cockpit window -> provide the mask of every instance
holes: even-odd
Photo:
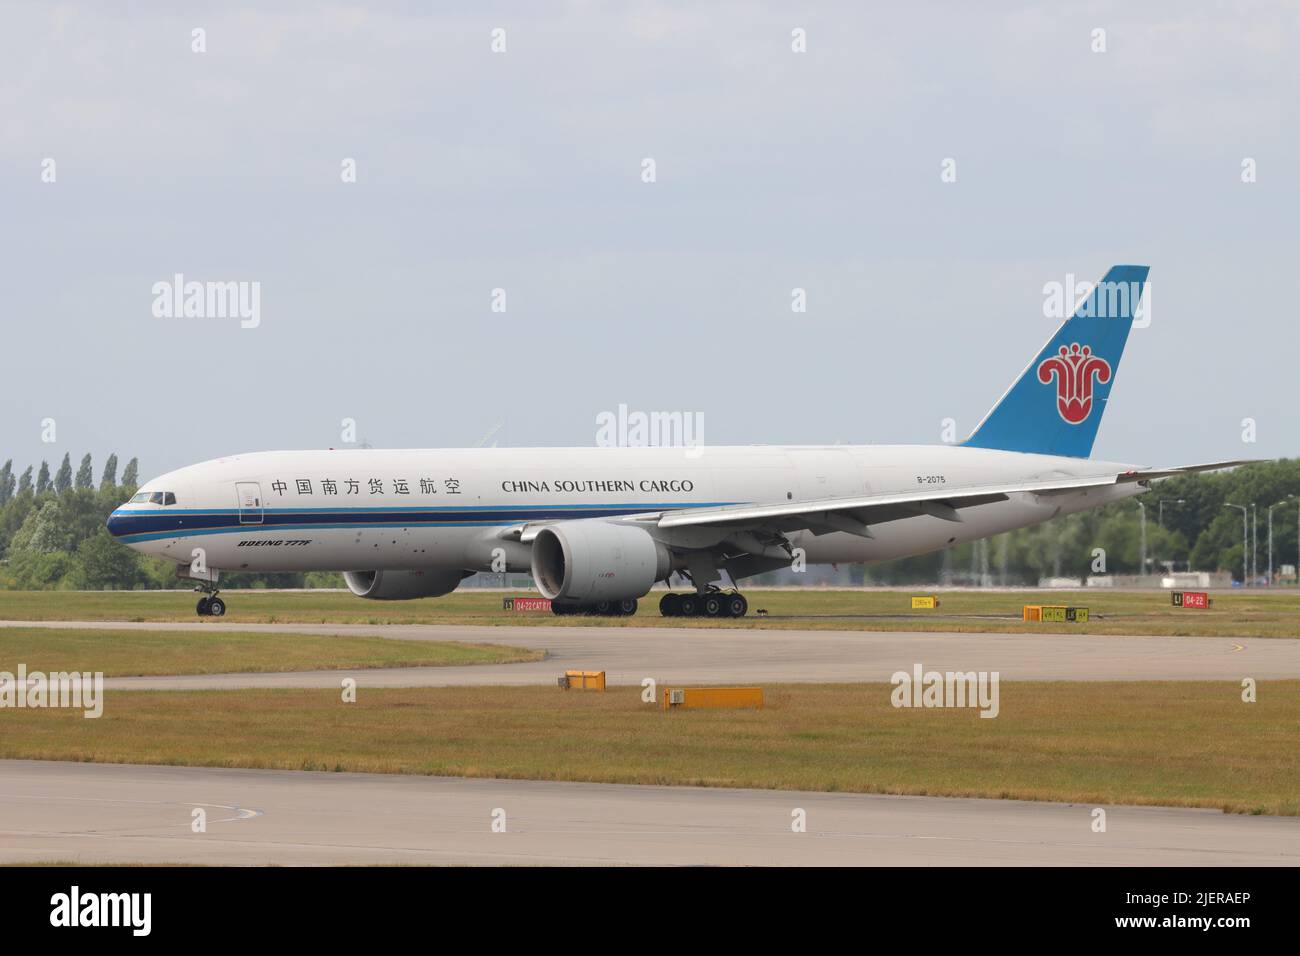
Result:
[[[140,492],[131,498],[129,503],[149,503],[161,505],[172,505],[176,504],[176,498],[174,493],[170,492]]]

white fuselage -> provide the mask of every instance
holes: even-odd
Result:
[[[502,538],[503,530],[522,524],[745,503],[767,503],[931,490],[1118,474],[1129,465],[964,447],[963,446],[793,446],[282,451],[235,455],[183,468],[151,480],[110,518],[109,529],[132,547],[188,565],[199,548],[208,567],[224,571],[357,571],[433,568],[500,570],[527,570],[529,545]],[[1141,493],[1144,486],[1125,484],[1059,494],[1011,494],[1009,500],[962,509],[960,522],[925,516],[873,525],[871,538],[843,533],[795,532],[790,538],[810,563],[875,562],[921,553],[1023,527]],[[175,495],[174,505],[136,500],[156,491]],[[707,528],[695,540],[674,542],[686,547],[709,547]]]

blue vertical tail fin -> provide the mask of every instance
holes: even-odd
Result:
[[[1133,265],[1114,265],[1036,356],[965,442],[966,446],[1022,452],[1084,458],[1089,457],[1145,286],[1149,267]]]

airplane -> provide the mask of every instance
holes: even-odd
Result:
[[[664,617],[743,617],[749,604],[734,582],[794,563],[873,563],[939,550],[1142,494],[1161,478],[1246,464],[1233,460],[1160,469],[1088,458],[1146,285],[1148,266],[1117,265],[1091,290],[964,442],[939,445],[521,448],[272,451],[228,456],[175,470],[149,481],[107,519],[108,531],[133,549],[177,562],[178,576],[196,581],[199,616],[222,616],[227,609],[216,588],[221,572],[338,571],[361,599],[395,600],[446,595],[474,572],[528,572],[555,614],[631,615],[655,585],[679,574],[693,590],[669,590],[658,603]]]

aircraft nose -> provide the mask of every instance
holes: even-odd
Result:
[[[106,524],[107,529],[112,536],[119,538],[128,532],[129,518],[119,509],[112,512],[108,518]]]

